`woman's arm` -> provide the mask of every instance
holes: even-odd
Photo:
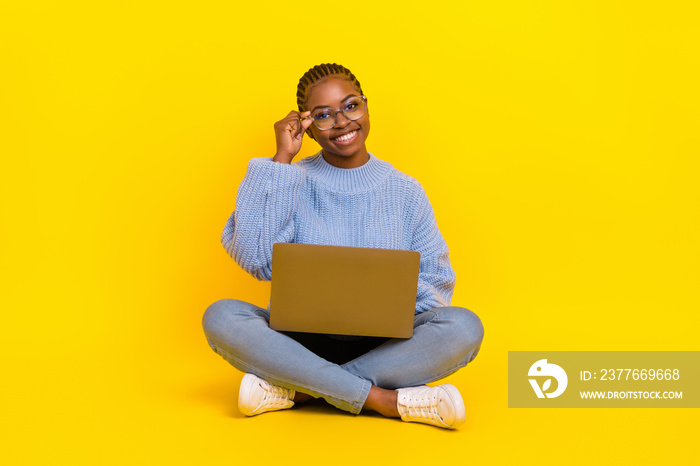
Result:
[[[450,305],[456,281],[456,276],[450,262],[448,248],[438,228],[432,207],[424,190],[421,185],[418,197],[418,203],[414,225],[411,249],[419,251],[421,255],[417,294],[416,309],[417,314],[431,309]]]
[[[247,172],[239,188],[234,211],[225,225],[221,239],[223,246],[232,258],[245,270],[260,280],[271,280],[272,247],[275,242],[292,242],[294,227],[293,218],[297,205],[300,191],[304,178],[302,170],[293,165],[277,163],[268,158],[256,158],[249,162]]]
[[[272,247],[275,242],[289,242],[293,241],[294,225],[293,221],[304,176],[302,170],[290,163],[301,147],[303,135],[312,122],[303,119],[309,112],[300,113],[293,110],[283,119],[274,124],[277,150],[273,158],[254,158],[249,162],[246,174],[238,190],[235,209],[225,225],[221,239],[223,246],[232,258],[245,270],[260,280],[271,280]]]

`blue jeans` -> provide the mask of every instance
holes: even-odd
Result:
[[[240,371],[254,374],[273,384],[324,399],[337,408],[357,414],[362,408],[372,385],[382,388],[391,389],[422,385],[445,377],[472,361],[478,353],[483,337],[483,327],[479,318],[472,311],[458,307],[443,307],[424,312],[415,316],[413,337],[406,339],[344,339],[340,337],[320,336],[305,346],[308,334],[288,334],[269,329],[269,311],[245,302],[231,299],[223,299],[210,305],[203,316],[203,325],[206,337],[212,349]],[[321,357],[323,344],[319,344],[319,338],[330,348],[339,345],[347,349],[343,353],[352,357],[348,362]]]

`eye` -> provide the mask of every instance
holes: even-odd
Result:
[[[350,100],[345,104],[344,109],[346,111],[351,111],[356,109],[361,106],[362,101],[358,98],[354,98]]]
[[[325,119],[332,118],[333,115],[331,114],[330,110],[320,110],[315,113],[314,112],[313,118],[316,120],[321,120]]]

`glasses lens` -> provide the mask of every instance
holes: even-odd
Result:
[[[354,97],[347,100],[343,107],[343,112],[346,117],[351,120],[355,120],[360,118],[364,113],[364,100],[360,97]]]
[[[335,112],[328,108],[324,109],[318,109],[312,113],[311,117],[312,117],[314,122],[319,129],[329,129],[333,127],[335,123]]]

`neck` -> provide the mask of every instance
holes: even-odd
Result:
[[[321,151],[326,162],[338,168],[350,169],[359,167],[365,164],[369,159],[369,155],[365,147],[361,148],[363,149],[349,156],[340,156],[335,154],[329,153],[325,150]]]

